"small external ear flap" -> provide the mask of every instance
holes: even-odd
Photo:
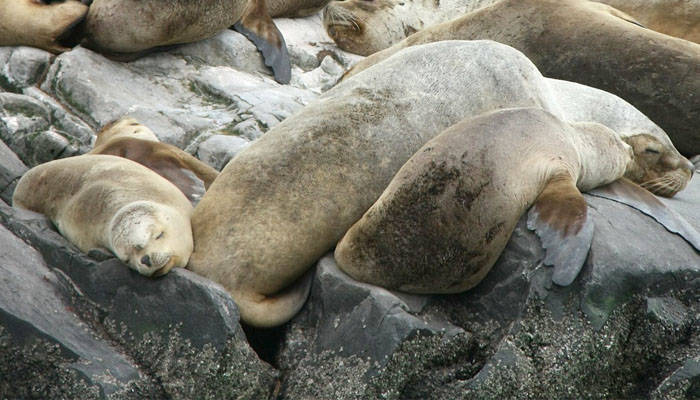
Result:
[[[265,65],[272,69],[276,81],[282,84],[287,84],[291,79],[291,66],[285,41],[281,33],[275,25],[266,8],[265,0],[252,0],[248,8],[240,20],[233,25],[233,29],[242,34],[252,42],[261,53],[263,57]]]
[[[569,174],[557,176],[551,179],[540,194],[529,211],[527,224],[529,229],[534,230],[540,239],[546,254],[544,264],[554,266],[553,282],[562,286],[568,286],[575,280],[585,261],[592,242],[594,228],[592,220],[588,216],[588,205]]]
[[[682,217],[669,208],[650,192],[624,177],[614,182],[589,192],[587,192],[591,195],[615,201],[632,207],[649,216],[665,227],[668,231],[679,235],[697,250],[700,251],[700,233]]]

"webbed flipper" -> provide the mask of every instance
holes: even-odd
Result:
[[[241,19],[233,25],[233,29],[242,34],[251,41],[262,54],[265,65],[271,68],[276,81],[282,84],[287,84],[291,79],[291,66],[288,52],[285,41],[281,33],[275,25],[266,8],[265,0],[251,0],[252,2]]]
[[[561,286],[567,286],[573,282],[578,275],[585,261],[592,242],[594,227],[592,220],[588,216],[588,206],[572,178],[567,175],[553,178],[542,191],[529,211],[527,225],[529,229],[534,230],[540,239],[546,254],[543,263],[554,267],[552,281]]]
[[[632,207],[649,216],[666,228],[670,232],[678,234],[697,250],[700,251],[700,233],[681,216],[669,208],[654,195],[652,193],[626,178],[622,178],[612,183],[589,192],[588,194],[598,197],[609,199]]]

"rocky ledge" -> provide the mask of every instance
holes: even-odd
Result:
[[[286,37],[294,65],[292,85],[282,87],[272,80],[252,45],[232,30],[213,38],[152,55],[130,63],[117,63],[81,47],[57,57],[32,48],[0,48],[0,369],[0,398],[121,398],[348,399],[580,399],[619,398],[700,399],[700,252],[689,243],[635,208],[593,195],[586,195],[596,227],[592,247],[582,273],[569,288],[551,284],[551,269],[543,265],[540,242],[522,219],[497,264],[481,284],[461,295],[421,296],[401,294],[353,281],[338,270],[330,254],[317,263],[309,302],[291,322],[275,330],[242,329],[236,305],[221,287],[180,268],[159,279],[144,278],[112,258],[84,256],[59,235],[45,217],[9,207],[15,181],[32,165],[89,150],[96,128],[128,113],[154,130],[161,140],[175,144],[218,168],[250,142],[330,87],[356,58],[337,49],[323,33],[318,17],[277,22]],[[687,189],[665,203],[696,230],[700,228],[700,180],[696,175]]]

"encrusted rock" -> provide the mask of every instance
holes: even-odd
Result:
[[[38,395],[45,398],[97,398],[111,395],[124,390],[142,379],[139,369],[107,341],[80,319],[73,309],[73,297],[80,295],[69,280],[59,272],[52,271],[44,262],[40,254],[0,225],[0,272],[3,278],[0,282],[0,365],[0,391],[5,398],[25,398]]]
[[[647,398],[690,399],[698,389],[697,356],[700,346],[700,254],[689,243],[634,208],[606,199],[585,195],[596,227],[593,244],[582,273],[571,286],[561,287],[551,283],[552,268],[540,264],[543,257],[538,238],[526,228],[525,219],[521,220],[497,264],[477,287],[460,295],[413,297],[421,307],[394,306],[395,313],[387,312],[383,296],[359,296],[355,294],[373,290],[344,276],[334,268],[331,257],[323,259],[318,267],[311,296],[302,312],[290,323],[278,362],[285,376],[283,399],[312,398],[355,399],[363,398],[480,399],[509,398],[527,399],[542,398]],[[411,329],[415,320],[440,321],[460,333],[409,337],[393,335]],[[680,209],[685,201],[681,197],[667,203],[674,209]],[[375,349],[383,349],[387,360],[378,363],[372,354],[383,354]],[[700,178],[691,182],[688,194],[700,188]],[[387,329],[379,330],[364,321],[378,321]],[[321,382],[332,382],[328,388],[320,390]]]
[[[98,261],[90,258],[78,251],[53,229],[49,221],[41,215],[12,208],[0,202],[0,223],[37,249],[49,266],[62,273],[74,286],[74,291],[85,300],[76,309],[81,319],[74,323],[105,333],[107,341],[117,343],[124,357],[134,361],[149,379],[135,384],[137,393],[163,393],[172,398],[222,398],[263,399],[268,397],[274,388],[276,373],[271,367],[259,360],[248,344],[240,326],[238,310],[230,297],[220,286],[182,269],[176,269],[160,279],[149,279],[133,271],[115,258]],[[68,321],[49,325],[44,329],[54,336]],[[16,326],[9,322],[4,329],[17,330]],[[20,351],[13,345],[8,345],[7,352]],[[10,296],[16,284],[10,283],[7,292]],[[35,289],[27,289],[26,296],[34,296]],[[57,342],[66,347],[64,340],[58,337]],[[19,263],[18,268],[30,265]]]
[[[6,47],[0,48],[0,88],[4,88],[11,91],[18,92],[25,88],[36,84],[42,80],[49,67],[50,63],[54,57],[51,53],[36,48],[20,46],[21,47]]]

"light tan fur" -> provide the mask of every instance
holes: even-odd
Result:
[[[193,248],[190,217],[193,208],[183,194],[172,184],[154,172],[139,164],[123,158],[109,155],[83,155],[53,161],[31,168],[19,181],[13,196],[13,206],[45,214],[56,226],[60,233],[85,253],[93,249],[108,249],[133,269],[146,276],[157,276],[165,274],[173,267],[184,267],[187,263]]]
[[[124,117],[107,124],[98,132],[94,146],[96,148],[114,139],[122,137],[127,137],[150,141],[159,142],[158,138],[150,129],[133,118],[128,117]]]
[[[49,4],[44,4],[36,0],[0,0],[0,46],[17,46],[21,45],[37,47],[55,53],[59,53],[70,49],[59,43],[62,36],[64,35],[86,15],[88,8],[79,1],[73,0]]]
[[[108,154],[126,158],[139,163],[158,173],[179,188],[187,197],[191,201],[196,204],[204,193],[218,175],[218,171],[190,154],[172,145],[160,142],[153,132],[148,128],[132,118],[125,117],[107,125],[98,133],[95,146],[89,154]]]

